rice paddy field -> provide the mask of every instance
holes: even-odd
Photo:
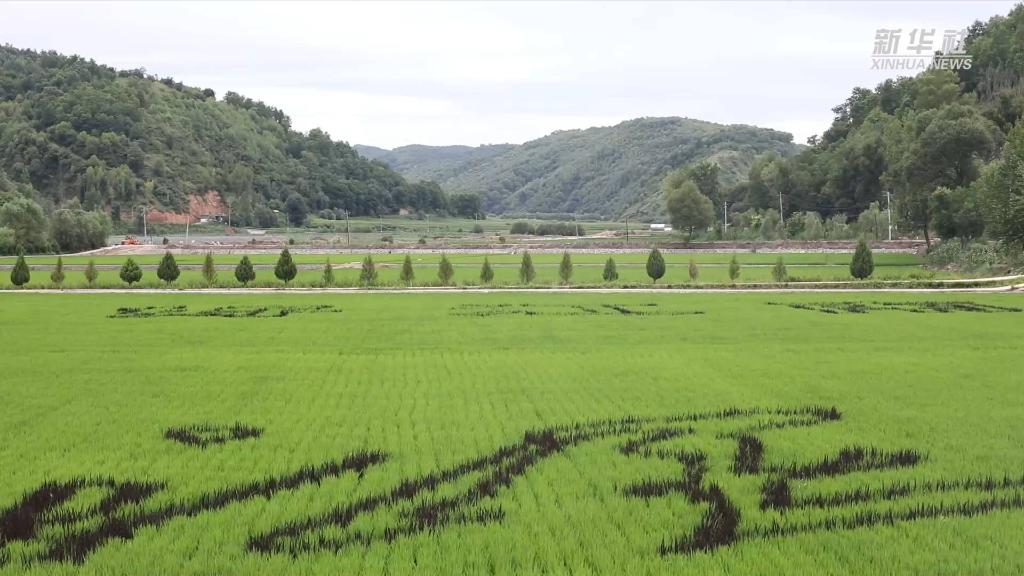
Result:
[[[176,294],[5,294],[0,302],[0,574],[1016,574],[1024,572],[1024,355],[1024,298],[1015,294],[580,294],[576,293]]]
[[[772,268],[781,255],[793,281],[852,281],[849,266],[852,253],[741,253],[736,256],[741,265],[740,283],[772,282]],[[659,283],[665,285],[716,285],[729,283],[728,266],[733,254],[719,253],[664,253],[667,271]],[[650,284],[645,268],[647,254],[639,252],[612,254],[572,252],[573,285],[609,285],[601,279],[605,261],[611,256],[616,262],[619,278],[612,286]],[[333,266],[336,286],[358,286],[360,267],[364,254],[355,253],[315,254],[296,252],[292,256],[301,269],[291,285],[320,286],[323,268],[328,258]],[[902,281],[955,279],[960,276],[954,272],[926,269],[921,257],[913,254],[879,253],[874,256],[876,267],[872,281]],[[69,256],[62,258],[66,267],[65,288],[83,288],[87,286],[83,271],[90,259],[99,269],[97,287],[125,287],[117,273],[127,256]],[[460,286],[480,286],[479,274],[485,255],[477,253],[449,253],[448,257],[455,269],[453,283]],[[494,270],[493,285],[504,286],[517,285],[522,254],[505,252],[486,255]],[[405,252],[371,254],[378,272],[378,287],[400,286],[399,275]],[[561,284],[558,272],[561,254],[544,252],[531,255],[537,275],[533,285],[548,286]],[[440,253],[411,252],[416,278],[413,285],[428,286],[440,284],[437,274]],[[200,270],[204,258],[201,254],[176,255],[182,274],[172,287],[205,287]],[[279,287],[285,285],[274,277],[273,268],[278,254],[254,254],[249,256],[256,268],[256,279],[250,286]],[[49,271],[56,262],[57,256],[35,256],[26,258],[34,273],[28,288],[50,287]],[[152,254],[133,257],[143,269],[143,279],[135,286],[152,288],[165,286],[155,273],[162,255]],[[241,254],[214,254],[218,273],[217,286],[239,287],[232,272]],[[15,258],[0,258],[0,288],[12,288],[9,269]],[[692,258],[699,266],[699,276],[695,282],[689,279],[688,264]]]

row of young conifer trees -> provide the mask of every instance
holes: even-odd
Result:
[[[862,240],[858,245],[850,265],[851,274],[857,279],[870,278],[874,268],[872,252]],[[284,248],[274,267],[274,276],[288,285],[297,275],[298,270],[289,250]],[[168,250],[162,258],[156,272],[158,278],[169,285],[179,278],[180,270],[173,254]],[[648,255],[645,271],[654,284],[666,274],[666,263],[660,251],[655,247]],[[234,278],[245,287],[256,278],[255,271],[249,256],[243,256],[234,269]],[[121,267],[118,277],[130,286],[141,280],[144,271],[130,256]],[[534,282],[536,273],[530,252],[523,252],[518,275],[520,284],[528,285]],[[30,271],[23,255],[19,255],[11,274],[12,284],[20,287],[30,281]],[[367,255],[362,263],[359,278],[361,285],[375,285],[378,279],[376,266],[371,256]],[[456,269],[446,255],[442,254],[436,276],[443,286],[451,285]],[[206,253],[201,271],[206,286],[213,286],[217,281],[217,273],[212,253]],[[559,267],[559,277],[562,284],[570,284],[573,276],[573,263],[569,253],[564,251]],[[415,280],[415,273],[411,256],[406,254],[399,276],[400,283],[411,286]],[[619,277],[615,260],[608,257],[601,276],[605,282],[616,282]],[[771,272],[776,282],[786,282],[790,280],[783,258],[779,256]],[[481,284],[490,284],[494,279],[494,270],[486,255],[478,276]],[[58,287],[64,283],[65,275],[62,258],[58,257],[56,265],[50,276],[51,282]],[[324,266],[321,279],[322,286],[335,285],[334,269],[328,258]],[[742,268],[735,254],[729,264],[728,272],[730,280],[734,283],[739,277]],[[91,287],[99,276],[94,262],[90,260],[84,273],[88,283]],[[699,268],[695,260],[691,259],[688,265],[688,274],[691,282],[699,278]]]

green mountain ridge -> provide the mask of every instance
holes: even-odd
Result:
[[[730,187],[744,180],[758,155],[773,151],[784,157],[797,153],[802,147],[793,143],[791,134],[775,130],[744,125],[725,125],[679,117],[633,119],[613,126],[561,131],[519,145],[505,144],[474,147],[409,145],[390,150],[358,145],[353,147],[365,157],[382,161],[411,180],[426,179],[436,181],[450,193],[467,192],[481,194],[487,212],[508,214],[575,214],[612,218],[623,217],[664,217],[664,207],[659,190],[661,179],[671,170],[707,159],[720,164],[722,186]]]
[[[408,207],[424,211],[445,210],[447,200],[437,185],[408,182],[384,164],[362,158],[349,145],[316,128],[304,134],[293,130],[285,112],[229,91],[219,100],[212,90],[187,86],[170,78],[159,78],[140,70],[118,70],[81,57],[19,49],[0,44],[0,171],[17,184],[32,187],[28,195],[48,210],[65,205],[127,214],[138,205],[180,211],[187,206],[189,195],[217,189],[230,207],[234,223],[244,225],[277,225],[276,209],[304,217],[306,211],[333,210],[361,214],[393,213]]]

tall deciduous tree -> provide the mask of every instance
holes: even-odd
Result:
[[[705,229],[714,221],[714,207],[710,199],[702,194],[695,183],[687,177],[685,171],[674,171],[666,176],[662,185],[662,190],[671,222],[674,228],[688,231],[688,240],[692,239],[693,231],[697,229]]]

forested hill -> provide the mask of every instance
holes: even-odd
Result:
[[[614,126],[556,132],[521,145],[463,146],[407,146],[388,151],[379,148],[355,146],[366,157],[380,159],[411,179],[432,178],[448,191],[480,193],[487,211],[500,213],[567,214],[572,213],[610,217],[663,215],[664,209],[659,190],[660,181],[668,171],[706,159],[719,163],[722,186],[729,187],[744,179],[757,156],[770,151],[788,157],[799,151],[790,134],[769,129],[740,125],[722,125],[691,119],[670,117],[633,119]]]
[[[1024,85],[1024,6],[1019,4],[1007,14],[967,26],[962,48],[970,58],[970,66],[956,65],[963,60],[954,55],[934,54],[927,69],[916,76],[885,80],[873,88],[855,87],[849,97],[832,109],[835,114],[833,124],[804,151],[788,159],[765,157],[754,164],[746,180],[725,193],[734,215],[747,221],[781,223],[777,209],[780,195],[784,199],[785,235],[801,235],[804,221],[818,228],[822,217],[851,217],[886,206],[888,192],[901,233],[937,234],[943,238],[957,237],[964,243],[984,235],[1024,246]],[[778,237],[780,232],[762,227],[764,237]]]
[[[85,209],[129,208],[141,204],[181,211],[190,194],[218,189],[232,208],[233,221],[241,225],[276,222],[273,210],[288,207],[290,212],[344,209],[360,214],[395,211],[402,206],[428,210],[444,207],[444,195],[436,185],[411,185],[384,164],[363,159],[350,146],[317,129],[305,135],[292,129],[289,117],[282,111],[231,92],[218,99],[212,90],[190,87],[170,79],[159,79],[141,70],[119,71],[79,57],[0,46],[0,169],[14,182],[31,185],[44,208],[66,205],[77,199]]]

